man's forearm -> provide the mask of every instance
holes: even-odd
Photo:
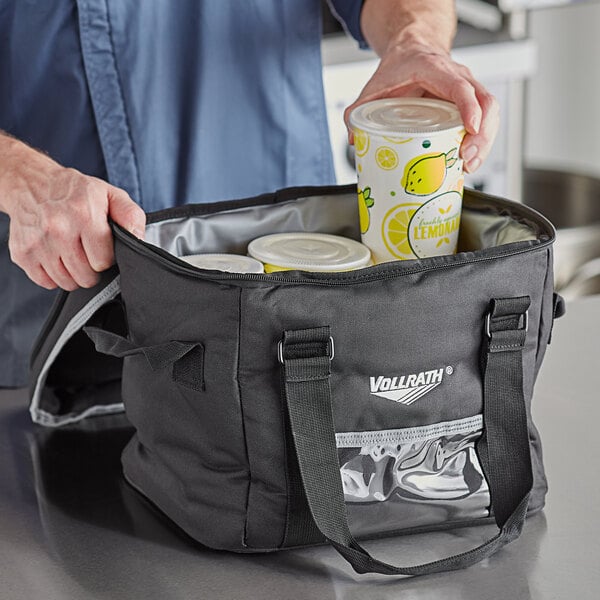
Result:
[[[351,112],[363,103],[384,98],[423,96],[453,102],[459,110],[467,133],[461,145],[461,157],[466,171],[471,173],[478,169],[489,153],[499,125],[499,110],[497,101],[473,75],[467,67],[455,62],[450,53],[456,30],[456,14],[453,0],[364,0],[361,15],[361,27],[364,37],[381,58],[376,71],[364,87],[356,101],[345,110],[345,119],[348,124]]]
[[[379,56],[383,56],[391,47],[398,45],[423,45],[446,52],[450,50],[456,31],[456,16],[453,0],[365,0],[361,15],[361,29],[368,43]]]
[[[108,268],[114,261],[112,233],[108,221],[108,217],[138,237],[144,236],[146,218],[144,212],[124,191],[100,179],[86,175],[73,168],[63,167],[47,155],[8,135],[0,132],[0,210],[10,216],[10,231],[8,243],[11,259],[38,285],[50,289],[58,286],[66,290],[94,286],[98,280],[98,273]]]
[[[39,175],[42,170],[55,168],[59,166],[47,155],[30,147],[25,143],[0,130],[0,212],[11,213],[11,202],[15,186],[19,185],[24,173],[29,173]]]
[[[15,157],[15,152],[19,152],[21,143],[15,138],[0,130],[0,212],[9,212],[8,204],[9,200],[9,195],[7,189],[7,181],[12,178],[14,169]]]

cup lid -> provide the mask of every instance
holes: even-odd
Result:
[[[208,254],[197,254],[178,257],[182,260],[200,268],[207,269],[217,270],[234,273],[263,273],[264,271],[262,263],[250,257],[233,254],[212,253]]]
[[[253,240],[248,247],[248,254],[266,264],[292,269],[315,271],[340,271],[356,269],[367,265],[371,258],[369,249],[361,243],[348,238],[329,234],[299,232],[297,233],[284,233],[267,235]]]
[[[349,118],[351,127],[373,133],[388,134],[430,134],[445,131],[464,126],[458,108],[452,103],[440,100],[427,98],[387,98],[369,102],[361,105],[352,111]]]

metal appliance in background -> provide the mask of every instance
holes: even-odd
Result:
[[[552,170],[534,169],[525,169],[523,179],[524,183],[523,194],[524,203],[545,215],[557,228],[554,256],[554,271],[556,287],[567,300],[584,295],[600,294],[600,179],[584,175]]]

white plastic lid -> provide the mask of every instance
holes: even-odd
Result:
[[[198,254],[178,257],[181,259],[199,268],[217,270],[234,273],[263,273],[264,271],[262,263],[252,258],[246,256],[233,254],[222,254],[217,253],[213,254]]]
[[[445,131],[463,126],[462,120],[457,107],[452,103],[436,99],[422,98],[390,98],[372,101],[361,105],[352,111],[349,120],[352,128],[363,130],[369,133],[386,134],[430,134]]]
[[[327,272],[351,270],[366,266],[370,261],[370,250],[362,244],[354,240],[339,236],[327,234],[298,232],[299,233],[283,233],[264,236],[254,240],[248,246],[249,255],[266,264],[288,269]]]

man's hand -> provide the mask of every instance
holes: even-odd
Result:
[[[100,272],[110,267],[114,262],[112,237],[108,221],[108,216],[138,237],[143,237],[145,226],[145,213],[124,191],[96,178],[87,176],[74,169],[64,168],[45,155],[0,133],[0,209],[10,216],[9,247],[12,260],[23,269],[34,282],[47,289],[59,288],[72,291],[78,287],[92,287],[98,281]]]
[[[361,24],[365,37],[381,58],[379,66],[354,103],[346,109],[345,118],[347,125],[350,112],[360,104],[380,98],[410,96],[423,96],[442,99],[455,103],[461,114],[467,133],[460,148],[466,172],[474,172],[487,157],[499,128],[499,107],[496,100],[472,75],[468,68],[453,61],[449,53],[455,31],[456,21],[452,0],[366,0],[361,15]]]

